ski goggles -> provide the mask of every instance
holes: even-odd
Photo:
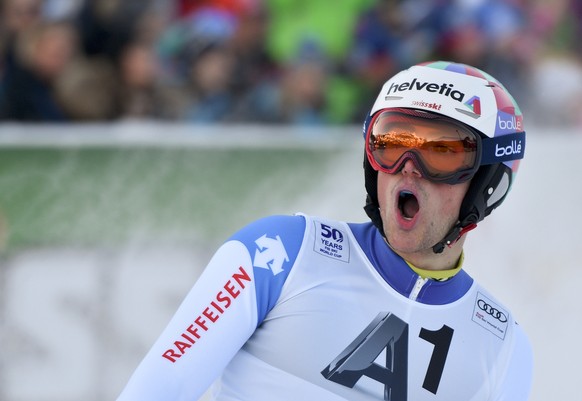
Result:
[[[366,138],[366,151],[369,162],[375,170],[391,174],[399,172],[407,160],[411,159],[423,177],[433,182],[455,184],[466,181],[473,177],[480,165],[481,154],[479,150],[481,146],[481,136],[476,132],[448,118],[431,113],[408,110],[388,110],[377,113],[371,121],[367,129]]]

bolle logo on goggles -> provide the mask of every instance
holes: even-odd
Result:
[[[487,165],[501,162],[521,159],[524,157],[526,142],[525,131],[495,136],[494,138],[482,138],[482,148],[483,146],[481,165]]]
[[[395,94],[399,92],[416,90],[420,91],[424,90],[428,92],[442,94],[462,103],[466,95],[464,93],[454,89],[454,85],[445,83],[440,84],[429,82],[419,82],[415,77],[412,81],[401,83],[392,83],[386,94],[387,99],[391,94]]]
[[[518,154],[521,154],[522,150],[522,145],[521,141],[513,140],[509,145],[505,146],[499,146],[499,144],[496,144],[495,151],[495,156],[499,158],[502,157],[506,156],[510,156]]]

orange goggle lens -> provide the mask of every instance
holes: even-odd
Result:
[[[468,180],[474,175],[479,165],[479,156],[478,151],[480,140],[480,136],[466,127],[440,116],[426,113],[421,116],[413,113],[409,114],[395,111],[385,111],[377,114],[371,122],[367,134],[367,145],[366,150],[370,163],[377,170],[392,174],[398,172],[406,160],[412,159],[415,164],[425,178],[438,182],[444,182],[453,184]]]

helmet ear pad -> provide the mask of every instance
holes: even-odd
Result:
[[[511,186],[512,174],[511,168],[502,163],[497,164],[481,166],[472,179],[469,188],[461,205],[460,212],[460,218],[461,226],[465,226],[469,224],[475,224],[481,221],[503,202]]]

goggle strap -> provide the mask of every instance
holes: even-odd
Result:
[[[524,157],[526,140],[525,142],[525,132],[519,132],[493,137],[495,138],[482,138],[482,154],[481,165],[487,165],[499,163],[507,161],[522,159]]]

